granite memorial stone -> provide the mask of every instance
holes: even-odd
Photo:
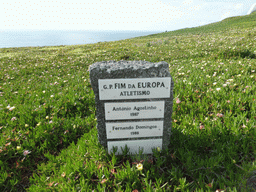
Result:
[[[127,146],[131,154],[139,153],[139,150],[143,150],[143,154],[152,154],[152,148],[162,149],[167,147],[170,141],[171,131],[171,120],[173,101],[173,90],[174,84],[169,71],[169,64],[165,62],[152,63],[147,61],[123,61],[103,61],[92,64],[89,68],[90,76],[90,80],[95,96],[97,124],[98,136],[99,142],[107,149],[109,153],[113,152],[113,146],[117,149],[116,154],[122,154],[122,150]]]

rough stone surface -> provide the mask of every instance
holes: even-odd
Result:
[[[173,91],[174,83],[169,71],[169,64],[165,62],[152,63],[147,61],[128,61],[123,60],[119,61],[107,61],[97,62],[93,64],[89,67],[90,77],[90,82],[92,86],[95,95],[96,111],[97,122],[98,136],[99,142],[107,149],[107,142],[108,142],[106,130],[106,125],[104,104],[108,102],[114,103],[119,102],[130,102],[161,101],[165,101],[164,110],[164,118],[161,120],[164,120],[163,133],[163,143],[162,148],[166,148],[168,146],[171,134],[171,120],[173,101]],[[99,99],[99,79],[126,79],[151,78],[155,78],[158,77],[171,77],[170,98],[161,98],[139,99],[113,100],[107,100],[109,101]],[[139,141],[140,138],[132,138],[124,140],[138,140],[138,145],[140,144]],[[111,123],[116,122],[121,122],[119,121],[111,121]],[[146,121],[144,120],[136,120],[139,121]]]

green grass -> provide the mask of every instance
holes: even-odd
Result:
[[[0,49],[0,133],[0,191],[135,191],[249,191],[246,187],[247,180],[256,170],[255,160],[256,152],[256,133],[255,129],[256,121],[256,88],[255,84],[256,56],[256,12],[251,15],[229,18],[219,22],[195,28],[179,30],[112,42],[70,46],[7,48]],[[168,149],[148,156],[143,155],[131,156],[126,153],[120,157],[107,153],[98,141],[96,127],[94,94],[90,85],[88,67],[95,62],[106,60],[116,60],[144,60],[153,62],[165,61],[170,64],[170,71],[175,84],[174,90],[173,121],[171,142]],[[144,166],[141,171],[135,167],[139,162]]]

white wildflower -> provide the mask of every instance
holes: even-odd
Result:
[[[32,153],[28,150],[25,150],[23,153],[24,156],[29,155],[27,154]]]
[[[15,109],[14,105],[13,107],[10,107],[9,109],[11,112],[14,108]]]
[[[17,120],[17,118],[16,117],[12,117],[11,121]]]

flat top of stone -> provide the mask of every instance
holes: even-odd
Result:
[[[116,61],[111,60],[109,61],[105,61],[97,62],[93,64],[89,67],[89,70],[90,72],[95,69],[100,70],[107,70],[107,72],[116,71],[116,70],[131,69],[137,70],[138,69],[146,69],[158,67],[165,67],[169,68],[169,64],[168,63],[163,61],[156,63],[154,63],[146,61],[124,61],[126,60]]]

